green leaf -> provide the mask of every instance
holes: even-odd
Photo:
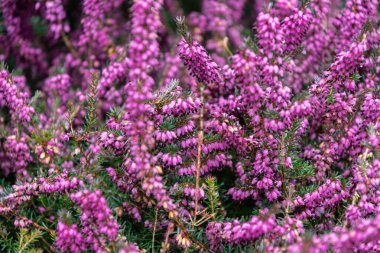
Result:
[[[39,37],[44,37],[47,32],[48,28],[44,21],[41,17],[37,16],[32,16],[30,20],[31,25],[35,34]]]
[[[97,75],[93,73],[92,78],[92,80],[90,86],[90,90],[86,103],[87,104],[86,109],[85,124],[85,128],[86,132],[88,132],[95,129],[94,128],[96,123],[97,117],[96,111],[97,107],[97,103],[98,83],[99,79]]]
[[[19,235],[18,247],[16,251],[16,252],[20,253],[25,252],[28,248],[29,247],[39,239],[42,237],[42,232],[39,230],[34,230],[30,231],[26,229],[21,229]]]

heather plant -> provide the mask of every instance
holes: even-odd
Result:
[[[0,0],[0,252],[130,253],[147,252],[288,252],[380,252],[380,11],[378,0],[310,1],[186,0],[33,0]]]

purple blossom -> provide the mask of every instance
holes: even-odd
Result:
[[[67,33],[70,31],[70,27],[66,20],[66,15],[62,2],[62,0],[48,0],[50,1],[46,1],[45,6],[46,10],[45,17],[47,21],[48,21],[50,26],[49,27],[54,39],[56,39],[60,37],[62,33],[62,32]]]
[[[181,59],[189,71],[189,73],[199,81],[212,87],[221,83],[222,82],[222,78],[220,74],[218,65],[213,61],[206,51],[198,42],[194,41],[190,42],[190,45],[185,39],[181,39],[178,45],[178,53]]]
[[[0,74],[0,101],[4,101],[3,103],[8,106],[13,116],[16,120],[21,121],[30,121],[31,116],[34,112],[34,108],[28,105],[27,101],[24,95],[19,90],[16,85],[13,81],[12,78],[6,70],[2,70]]]
[[[204,0],[197,6],[190,1],[158,0],[111,1],[97,0],[70,0],[18,1],[0,0],[2,25],[0,33],[0,172],[0,224],[4,251],[100,252],[224,252],[228,251],[293,252],[380,252],[379,216],[380,210],[380,97],[379,14],[376,0],[320,1],[279,0],[275,1]],[[178,34],[173,30],[173,17],[187,15],[177,19]]]

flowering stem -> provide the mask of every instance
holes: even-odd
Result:
[[[158,207],[156,207],[155,214],[154,226],[153,230],[152,243],[152,253],[154,253],[154,250],[155,236],[157,224],[158,214]]]
[[[226,53],[227,53],[229,57],[232,56],[233,56],[233,54],[231,50],[228,45],[228,39],[229,41],[228,37],[224,37],[222,41],[222,45]]]
[[[169,237],[172,232],[173,232],[174,228],[174,224],[170,222],[168,230],[166,234],[165,241],[162,245],[160,252],[163,253],[165,253],[169,247]]]
[[[193,229],[196,222],[198,207],[198,200],[200,175],[201,163],[201,154],[203,141],[204,129],[203,131],[204,125],[204,110],[203,106],[204,102],[204,88],[203,84],[200,84],[200,97],[202,106],[201,106],[199,118],[199,123],[198,144],[197,164],[196,177],[196,189],[195,202],[194,217],[192,225]]]
[[[189,231],[183,223],[182,224],[178,217],[178,216],[174,214],[172,217],[169,213],[169,216],[182,231],[186,237],[187,237],[193,242],[201,248],[206,252],[212,252],[208,247],[196,239]],[[139,186],[139,191],[140,193],[145,195],[145,192]],[[154,204],[157,206],[157,203]]]
[[[194,242],[197,245],[207,252],[210,252],[208,247],[199,241],[191,235],[191,234],[183,224],[179,221],[178,217],[175,216],[173,219],[177,225],[182,231],[186,237],[190,238],[190,240]]]
[[[75,58],[79,58],[79,54],[78,53],[74,48],[70,40],[66,34],[62,29],[61,31],[61,35],[64,43],[69,50],[70,52]]]
[[[37,228],[42,230],[45,231],[49,232],[51,235],[55,235],[55,231],[52,230],[48,228],[42,226],[35,222],[30,219],[27,219],[31,221],[31,223],[30,224]],[[19,215],[14,211],[10,211],[11,214],[16,217],[21,218],[23,217]],[[2,208],[6,206],[2,205],[4,204],[0,204],[0,205]],[[8,217],[3,214],[0,214],[6,218]]]
[[[280,142],[281,147],[280,152],[280,159],[281,173],[281,177],[282,185],[281,185],[284,196],[286,192],[285,182],[286,178],[285,173],[285,166],[286,168],[285,160],[286,152],[285,141],[285,137],[283,134],[281,138],[281,144]]]

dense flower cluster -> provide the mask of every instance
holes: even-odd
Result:
[[[380,27],[378,0],[312,1],[284,0],[271,1],[223,0],[186,1],[182,0],[38,0],[0,0],[0,252],[67,252],[127,253],[150,252],[316,252],[380,252]]]
[[[1,102],[4,106],[8,106],[12,116],[14,117],[14,120],[25,121],[30,121],[31,114],[35,113],[34,112],[34,108],[27,105],[27,101],[26,97],[27,95],[19,90],[16,84],[12,79],[8,72],[3,69],[0,74],[0,84]]]
[[[188,68],[192,76],[196,78],[200,82],[207,84],[212,84],[214,83],[218,85],[222,80],[219,72],[217,64],[212,60],[205,50],[198,42],[194,41],[186,41],[185,39],[181,39],[178,46],[178,53],[183,62]]]

